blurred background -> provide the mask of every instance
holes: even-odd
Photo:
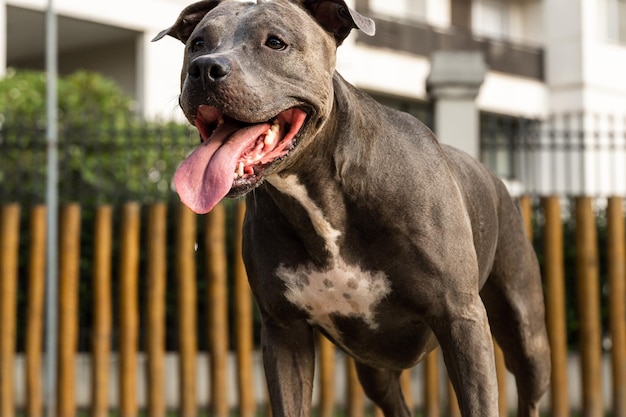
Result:
[[[60,360],[58,415],[113,413],[117,415],[224,415],[233,410],[246,416],[265,411],[266,396],[257,354],[258,320],[250,301],[241,267],[237,245],[243,208],[240,201],[227,201],[220,206],[223,217],[191,216],[180,205],[171,182],[175,167],[198,142],[197,133],[188,126],[177,103],[184,45],[172,38],[149,42],[159,31],[170,26],[190,0],[57,0],[59,78],[59,184],[61,235],[75,244],[76,251],[63,249],[60,282],[70,301],[64,329],[70,332]],[[541,407],[552,415],[564,416],[573,411],[589,416],[612,415],[626,417],[626,332],[623,204],[626,188],[626,0],[354,0],[347,2],[360,13],[375,19],[377,32],[372,38],[356,30],[338,50],[337,70],[345,79],[386,105],[411,113],[435,131],[440,140],[469,152],[498,174],[519,201],[544,272],[554,354],[553,387]],[[45,0],[0,0],[0,283],[0,416],[42,415],[41,356],[41,302],[36,296],[44,281],[38,261],[46,249],[36,245],[38,211],[46,196]],[[373,413],[352,389],[350,362],[320,341],[320,354],[327,360],[318,373],[315,402],[319,415]],[[454,415],[455,411],[440,359],[407,372],[405,388],[414,409],[426,416]],[[501,366],[502,416],[516,408],[514,383]],[[161,257],[151,250],[154,241],[163,251]]]

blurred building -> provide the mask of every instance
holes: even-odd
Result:
[[[625,193],[626,161],[624,122],[626,111],[626,0],[351,0],[352,7],[376,20],[377,32],[373,38],[358,32],[349,37],[339,51],[338,70],[345,78],[387,104],[414,114],[432,127],[442,139],[481,158],[498,173],[525,188],[545,193],[558,192]],[[151,44],[151,37],[171,24],[189,0],[55,0],[59,20],[59,70],[62,75],[81,69],[96,70],[110,77],[136,98],[140,111],[148,117],[182,118],[177,105],[182,44],[170,38]],[[44,69],[44,19],[47,0],[0,0],[0,59],[0,73],[7,67]]]

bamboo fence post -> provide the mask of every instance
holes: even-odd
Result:
[[[610,197],[608,203],[607,215],[608,219],[608,239],[609,303],[609,316],[612,347],[611,346],[613,392],[613,417],[626,417],[626,282],[626,240],[625,236],[623,202],[621,197]]]
[[[594,210],[592,206],[592,197],[577,197],[576,202],[576,231],[577,283],[580,325],[582,384],[582,394],[583,412],[586,417],[603,417],[601,365],[601,333],[599,297],[599,282],[597,236]]]
[[[46,208],[42,205],[38,205],[31,208],[30,231],[28,285],[26,340],[25,352],[26,356],[26,394],[27,398],[26,413],[27,417],[41,417],[43,412],[42,389],[42,350],[44,295],[45,287],[46,231]]]
[[[447,387],[448,395],[448,417],[461,417],[460,409],[454,388],[450,380],[448,379]]]
[[[196,365],[197,349],[196,326],[196,275],[195,254],[196,232],[196,214],[180,203],[178,213],[179,219],[177,231],[177,255],[178,309],[178,317],[179,325],[178,329],[180,364],[180,417],[193,417],[197,415],[196,394]]]
[[[210,407],[212,415],[218,417],[228,417],[229,413],[228,390],[228,305],[227,272],[226,231],[226,219],[225,208],[223,204],[218,204],[206,217],[206,264],[208,279],[208,291],[207,295],[209,303],[208,322],[210,361]]]
[[[60,271],[59,288],[59,330],[58,363],[58,382],[57,386],[58,394],[57,404],[58,408],[57,417],[74,417],[76,412],[75,397],[76,382],[75,377],[75,359],[77,346],[78,328],[78,298],[80,247],[80,221],[81,209],[78,204],[69,204],[61,208],[60,237],[60,254],[59,267]]]
[[[163,203],[151,205],[148,212],[147,266],[147,344],[147,417],[165,417],[166,413],[165,394],[165,300],[166,278],[166,234],[167,224],[166,220],[167,206]]]
[[[245,205],[243,201],[238,201],[236,205],[234,281],[235,303],[235,316],[237,363],[237,382],[240,408],[239,413],[241,417],[254,417],[255,413],[253,370],[252,358],[253,344],[252,304],[251,295],[242,256],[242,231],[245,212]]]
[[[92,376],[91,413],[92,417],[108,417],[108,408],[109,364],[111,345],[111,283],[112,226],[112,206],[97,207],[95,222],[93,281],[94,294],[93,299],[94,310],[92,340]]]
[[[11,417],[15,416],[14,391],[14,366],[16,342],[16,309],[18,270],[18,262],[20,211],[20,206],[16,204],[11,204],[0,207],[0,346],[0,412],[3,417]]]
[[[507,386],[507,371],[505,363],[504,353],[498,343],[494,339],[494,352],[496,369],[498,388],[498,402],[499,416],[504,417],[508,415]]]
[[[347,417],[364,417],[364,392],[359,382],[354,361],[351,357],[345,355],[346,367],[346,374],[347,384],[346,388],[347,392],[346,413]]]
[[[551,361],[552,365],[550,391],[551,403],[551,413],[553,417],[566,417],[570,416],[568,389],[567,354],[564,259],[563,238],[563,230],[559,197],[552,196],[542,198],[545,221],[544,237],[543,242],[545,256],[544,275],[546,298],[546,314],[547,328],[551,349]]]
[[[135,417],[138,411],[137,400],[137,377],[138,313],[138,288],[140,225],[140,205],[134,202],[124,204],[122,209],[121,226],[119,301],[120,314],[119,333],[120,377],[119,385],[120,417]]]
[[[440,413],[439,394],[439,348],[432,350],[425,358],[424,363],[424,417],[439,417]]]
[[[319,385],[320,387],[319,417],[334,417],[334,404],[335,400],[334,396],[335,388],[334,380],[335,360],[335,351],[334,346],[328,339],[318,332],[319,365],[320,373]]]
[[[518,199],[521,213],[527,237],[532,241],[533,237],[532,212],[532,198],[529,196],[523,196]]]
[[[415,405],[414,404],[413,394],[412,387],[412,374],[413,368],[408,368],[410,369],[405,369],[402,373],[400,377],[400,381],[404,398],[408,408],[413,413]]]

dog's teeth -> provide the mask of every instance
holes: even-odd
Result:
[[[217,127],[218,127],[224,124],[224,119],[222,118],[220,118],[217,123]]]
[[[244,173],[244,164],[243,162],[239,162],[239,163],[236,174],[237,174],[238,177],[243,177]]]
[[[268,130],[264,139],[264,143],[266,146],[270,146],[274,145],[276,141],[277,135],[276,131],[274,130],[272,125],[272,128],[268,129]]]

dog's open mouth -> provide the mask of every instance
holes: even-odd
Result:
[[[306,120],[308,113],[298,108],[291,108],[281,112],[271,120],[259,123],[244,123],[231,118],[224,114],[217,108],[201,104],[196,113],[195,124],[200,134],[202,142],[179,167],[174,177],[176,189],[183,203],[197,213],[205,213],[211,210],[221,199],[230,194],[242,194],[255,186],[262,177],[263,172],[270,164],[285,157],[295,145],[295,140]]]

